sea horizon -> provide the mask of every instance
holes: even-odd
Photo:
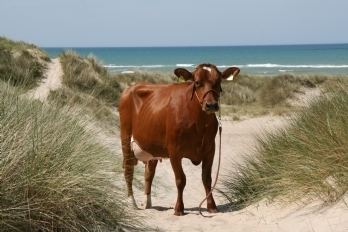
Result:
[[[204,63],[212,63],[222,70],[230,66],[237,66],[241,68],[243,73],[249,74],[268,75],[275,75],[283,73],[296,74],[314,74],[337,75],[348,75],[348,43],[327,44],[315,44],[263,45],[241,45],[225,46],[221,45],[213,46],[164,46],[116,47],[42,47],[48,53],[51,58],[56,57],[65,50],[72,50],[83,56],[87,56],[91,55],[95,57],[108,69],[113,72],[126,73],[141,71],[160,72],[168,72],[173,70],[178,67],[188,68],[192,70],[197,64]]]
[[[190,47],[253,47],[257,46],[255,47],[261,46],[259,47],[270,46],[298,46],[319,45],[348,45],[348,42],[329,42],[325,43],[292,43],[286,44],[288,43],[281,44],[283,43],[275,44],[245,44],[225,45],[221,44],[215,45],[166,45],[146,46],[100,46],[96,45],[90,46],[38,46],[41,48],[178,48],[183,47],[181,48]]]

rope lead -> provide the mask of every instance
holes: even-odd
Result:
[[[199,209],[199,214],[204,217],[209,217],[202,214],[201,207],[202,205],[212,193],[215,188],[215,187],[217,183],[220,167],[221,159],[221,139],[222,129],[221,116],[221,112],[220,107],[219,108],[219,111],[218,116],[216,116],[218,122],[219,134],[219,153],[218,164],[217,171],[215,179],[213,186],[212,186],[210,191],[206,196],[201,202],[198,207]],[[219,107],[220,106],[220,100],[219,98]]]

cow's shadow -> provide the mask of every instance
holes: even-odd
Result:
[[[241,204],[231,203],[225,203],[227,204],[222,204],[217,206],[219,214],[220,213],[224,213],[237,211],[243,208],[239,205]],[[199,212],[199,207],[192,207],[190,208],[185,208],[185,215],[190,214],[192,214],[199,215],[198,210]],[[153,206],[150,208],[159,211],[165,211],[172,210],[175,208],[171,207],[157,206]],[[207,213],[207,209],[204,207],[202,207],[201,210],[202,213]],[[210,214],[213,215],[215,214]]]

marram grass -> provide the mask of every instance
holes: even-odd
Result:
[[[121,174],[116,169],[121,166],[118,162],[116,154],[112,154],[94,141],[93,131],[86,131],[83,126],[84,122],[74,119],[65,110],[26,99],[18,94],[14,88],[0,81],[0,222],[0,231],[117,231],[123,228],[136,228],[139,224],[138,219],[128,212],[121,200],[125,198],[115,183]]]
[[[116,106],[118,102],[118,99],[121,93],[121,89],[120,85],[116,79],[111,77],[111,76],[103,66],[93,57],[86,57],[88,58],[81,57],[77,54],[71,51],[67,51],[60,55],[60,59],[62,67],[64,73],[62,79],[65,86],[70,88],[76,91],[82,92],[90,95],[102,101],[111,106]]]
[[[288,127],[271,134],[267,134],[259,139],[259,144],[254,155],[248,157],[243,164],[237,166],[237,170],[229,173],[224,179],[224,195],[232,202],[240,206],[245,206],[263,199],[271,199],[278,198],[289,202],[296,201],[310,202],[314,200],[320,200],[324,204],[332,204],[343,198],[348,189],[348,92],[346,87],[341,87],[313,102],[293,119]]]

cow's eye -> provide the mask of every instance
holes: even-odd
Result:
[[[197,87],[201,85],[200,81],[195,81],[195,84]]]

